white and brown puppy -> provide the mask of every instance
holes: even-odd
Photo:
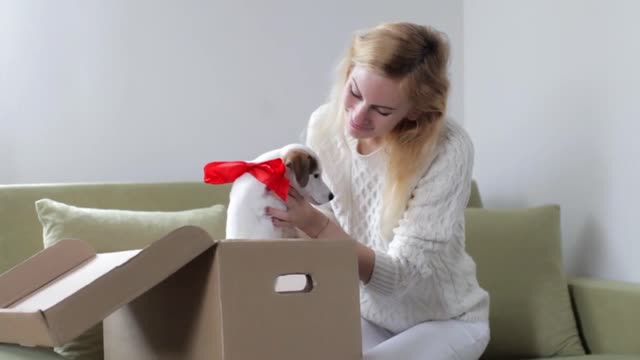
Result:
[[[226,239],[268,239],[291,238],[296,236],[292,229],[280,228],[274,226],[270,217],[264,211],[268,207],[285,210],[286,206],[282,199],[268,189],[250,173],[246,173],[237,178],[232,185],[227,213],[226,234]],[[259,162],[281,158],[286,166],[286,176],[290,182],[290,186],[314,205],[319,205],[332,200],[333,196],[330,190],[322,179],[321,168],[317,155],[307,146],[299,144],[290,144],[280,148],[264,153],[251,162]]]

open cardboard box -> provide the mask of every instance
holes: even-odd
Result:
[[[0,276],[0,342],[34,346],[56,346],[68,342],[104,319],[105,360],[123,359],[240,360],[259,359],[297,360],[302,359],[361,359],[361,344],[357,265],[354,245],[343,241],[296,239],[213,241],[203,229],[186,225],[140,250],[98,254],[82,240],[64,240],[42,251]],[[297,273],[302,285],[294,290],[281,279]]]

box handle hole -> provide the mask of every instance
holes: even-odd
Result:
[[[309,274],[287,274],[278,276],[275,282],[275,291],[280,294],[301,293],[307,293],[313,290],[314,285],[312,278]]]

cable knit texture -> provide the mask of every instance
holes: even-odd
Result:
[[[474,321],[488,321],[489,295],[477,283],[475,263],[465,250],[464,210],[469,197],[473,164],[473,145],[465,130],[454,122],[447,119],[445,129],[435,158],[419,179],[403,216],[394,229],[392,239],[382,238],[379,227],[387,157],[383,147],[368,155],[361,155],[356,151],[357,140],[346,135],[346,146],[341,146],[339,141],[314,149],[319,154],[324,170],[324,177],[332,188],[336,197],[324,210],[353,238],[367,245],[375,251],[375,263],[371,280],[360,288],[361,316],[393,332],[400,332],[423,321],[455,319]],[[313,139],[313,124],[322,121],[324,106],[312,113],[307,139]],[[307,141],[311,147],[317,142]]]

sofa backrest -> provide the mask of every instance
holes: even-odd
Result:
[[[37,217],[34,202],[40,199],[47,198],[74,206],[95,208],[158,211],[178,211],[206,207],[216,204],[228,204],[228,193],[231,185],[211,185],[198,182],[169,182],[165,183],[126,183],[80,184],[26,185],[8,185],[0,186],[0,274],[14,265],[32,255],[43,248],[42,227]],[[469,207],[482,207],[482,202],[475,181],[472,185]]]
[[[171,182],[167,183],[129,183],[83,184],[27,185],[16,185],[0,186],[0,274],[43,248],[42,226],[38,220],[34,204],[38,199],[46,198],[76,206],[109,209],[144,210],[151,211],[176,211],[207,207],[217,204],[228,204],[229,185],[212,185],[196,182]]]

